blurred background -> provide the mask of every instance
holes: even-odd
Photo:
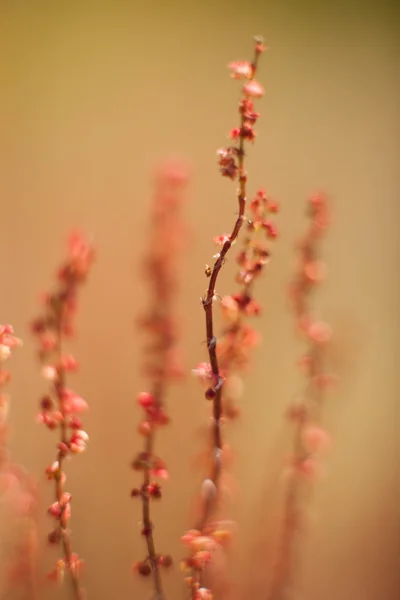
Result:
[[[239,524],[231,564],[238,598],[264,598],[280,493],[282,464],[290,437],[282,414],[303,384],[294,364],[302,350],[286,300],[286,289],[294,269],[294,244],[305,228],[304,209],[306,196],[321,187],[331,195],[334,224],[323,247],[329,277],[316,298],[319,312],[335,327],[332,364],[340,379],[339,389],[327,399],[323,418],[336,443],[326,462],[326,476],[316,487],[311,506],[312,526],[304,541],[299,579],[306,600],[394,600],[399,597],[399,483],[398,400],[399,380],[398,177],[399,144],[398,13],[395,2],[265,0],[139,1],[1,1],[0,196],[0,323],[11,323],[26,345],[12,357],[12,446],[14,457],[39,479],[44,512],[53,495],[43,473],[53,456],[55,436],[34,422],[40,395],[44,389],[27,324],[38,311],[38,295],[51,286],[53,273],[64,254],[64,239],[75,225],[94,237],[99,258],[82,296],[78,320],[78,337],[70,347],[82,366],[72,385],[91,405],[85,420],[90,437],[89,451],[68,464],[68,490],[73,494],[73,547],[87,561],[86,580],[89,599],[149,597],[149,586],[131,575],[131,563],[145,555],[139,531],[140,506],[128,496],[138,479],[128,467],[141,442],[136,432],[139,415],[134,396],[147,385],[139,372],[142,339],[133,324],[146,302],[146,286],[138,274],[145,245],[154,164],[164,156],[183,156],[193,168],[186,212],[192,233],[182,261],[182,281],[179,302],[186,369],[205,359],[204,318],[199,299],[205,288],[204,265],[215,251],[211,238],[230,229],[235,217],[235,185],[219,176],[215,151],[226,144],[227,132],[236,125],[240,84],[228,78],[227,62],[251,58],[253,34],[263,34],[269,47],[258,72],[267,94],[258,104],[262,117],[257,126],[258,138],[248,157],[249,193],[264,185],[283,208],[278,220],[280,234],[271,263],[256,292],[265,309],[259,324],[264,339],[247,380],[242,418],[226,432],[235,454],[232,472],[236,490],[226,511]],[[178,539],[190,524],[190,506],[200,478],[192,463],[203,442],[198,430],[209,414],[200,386],[189,376],[184,385],[171,390],[168,401],[173,424],[161,432],[157,444],[172,473],[163,498],[154,511],[157,547],[172,554],[178,566],[164,578],[168,600],[185,597],[178,563],[184,552]],[[216,290],[222,295],[231,292],[235,263],[228,261]],[[44,557],[47,569],[58,556],[50,548]],[[44,515],[41,534],[43,540],[51,525]]]

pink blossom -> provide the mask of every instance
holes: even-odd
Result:
[[[240,137],[241,133],[241,128],[234,128],[229,131],[229,136],[232,140],[236,140]]]
[[[195,596],[195,600],[213,600],[213,597],[211,592],[208,588],[200,587],[196,592]]]
[[[213,242],[218,245],[221,246],[223,246],[227,240],[228,242],[230,238],[229,234],[222,234],[224,235],[220,235],[213,238]]]
[[[254,98],[260,98],[263,96],[265,92],[263,87],[261,84],[254,80],[247,82],[243,87],[243,90],[245,94]]]
[[[253,68],[251,64],[247,61],[236,61],[228,64],[228,68],[232,71],[231,76],[236,79],[250,78],[253,73]]]
[[[57,369],[54,366],[50,365],[46,365],[42,367],[41,373],[44,378],[50,381],[54,381],[57,379],[58,375]]]
[[[59,471],[60,466],[58,461],[54,461],[51,465],[46,468],[46,474],[49,480],[50,479],[54,479],[56,475]]]
[[[62,513],[62,509],[59,502],[55,502],[49,507],[48,512],[49,514],[57,519],[59,519]]]
[[[11,350],[9,346],[3,343],[1,344],[0,345],[0,362],[4,362],[8,359],[11,354]]]
[[[314,322],[309,325],[308,330],[308,334],[311,339],[315,342],[321,344],[327,343],[331,339],[332,335],[332,330],[330,326],[326,323],[322,322]]]
[[[141,392],[137,397],[137,401],[139,405],[146,409],[154,405],[155,401],[155,399],[153,395],[147,392]]]
[[[61,393],[61,396],[63,404],[63,408],[64,412],[68,414],[75,413],[80,413],[88,409],[88,405],[85,400],[70,389],[64,388]]]
[[[160,467],[156,467],[152,469],[151,470],[152,475],[160,478],[165,480],[169,478],[169,473],[167,469],[165,468]]]
[[[313,481],[318,477],[320,470],[318,462],[312,458],[307,458],[297,463],[297,470],[299,474],[308,480]]]
[[[327,431],[320,427],[316,425],[308,425],[304,430],[302,435],[304,444],[310,452],[319,452],[325,450],[330,446],[331,442],[331,438]]]
[[[200,531],[194,529],[187,531],[181,538],[181,542],[190,547],[194,539],[195,538],[201,535]]]
[[[83,430],[75,430],[72,435],[69,443],[69,447],[72,453],[80,453],[86,450],[86,446],[89,440],[88,434]]]
[[[221,305],[222,313],[225,318],[229,320],[236,320],[239,314],[239,307],[237,302],[231,295],[227,295],[222,298],[220,305]]]
[[[59,585],[63,582],[64,577],[64,573],[60,569],[54,568],[56,569],[53,569],[47,573],[47,577],[48,581],[55,583]]]
[[[209,363],[201,362],[203,363],[199,363],[195,369],[192,369],[192,373],[197,377],[202,380],[203,383],[209,383],[213,381],[213,375],[211,366]]]
[[[328,390],[336,387],[338,382],[337,376],[332,374],[326,373],[322,373],[314,376],[314,382],[317,388],[321,390]]]
[[[312,261],[308,261],[304,266],[304,272],[306,276],[311,282],[315,283],[319,283],[325,278],[326,272],[326,265],[321,261],[316,260]]]
[[[69,355],[65,355],[61,357],[61,366],[65,371],[72,372],[76,371],[78,368],[78,362],[71,354]]]

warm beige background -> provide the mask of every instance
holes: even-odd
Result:
[[[243,420],[228,433],[237,454],[234,474],[239,490],[230,510],[239,523],[235,574],[243,600],[263,598],[272,515],[268,510],[279,496],[277,479],[285,445],[284,407],[301,385],[293,364],[302,348],[294,340],[284,289],[292,274],[292,244],[303,228],[303,200],[314,187],[325,187],[333,196],[335,226],[325,245],[330,277],[318,300],[321,312],[333,322],[337,333],[335,365],[341,377],[341,391],[327,401],[326,420],[336,442],[328,463],[328,477],[317,487],[313,509],[316,523],[304,549],[304,583],[306,600],[395,600],[399,586],[398,371],[398,189],[398,17],[387,2],[234,1],[171,1],[49,2],[1,2],[0,48],[2,69],[0,161],[1,192],[0,279],[2,283],[0,321],[12,323],[27,345],[13,357],[12,415],[14,455],[40,478],[53,453],[53,436],[34,423],[37,400],[43,390],[26,325],[36,309],[37,295],[46,288],[63,250],[62,243],[68,228],[78,225],[95,236],[100,257],[80,304],[79,337],[72,348],[83,364],[75,386],[92,405],[86,424],[91,438],[89,451],[70,464],[69,490],[73,493],[74,547],[87,561],[87,586],[90,600],[148,598],[147,590],[130,575],[130,563],[144,552],[138,533],[139,506],[128,498],[134,479],[127,465],[140,444],[135,432],[139,415],[133,399],[144,384],[138,374],[140,343],[131,323],[145,300],[145,288],[135,276],[144,244],[152,163],[169,152],[188,157],[195,168],[187,212],[193,231],[192,244],[185,256],[185,277],[180,304],[188,369],[204,358],[202,309],[197,300],[205,288],[203,265],[213,255],[212,236],[226,231],[235,216],[234,186],[218,176],[214,154],[236,122],[237,85],[227,77],[226,62],[249,56],[252,34],[264,33],[271,48],[261,64],[260,77],[266,88],[257,143],[249,156],[250,190],[265,184],[282,204],[281,237],[267,277],[257,290],[267,309],[260,323],[265,340],[248,383]],[[188,524],[189,505],[198,479],[190,464],[202,441],[195,435],[208,410],[196,382],[190,380],[168,400],[175,425],[160,436],[159,446],[173,474],[156,514],[158,546],[178,559],[183,555],[178,538]],[[179,569],[165,580],[169,600],[184,597]],[[232,260],[217,286],[220,294],[231,290]],[[44,504],[50,502],[51,490],[41,478]],[[256,589],[250,588],[251,564],[256,568]]]

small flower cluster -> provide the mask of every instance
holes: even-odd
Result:
[[[220,304],[224,323],[224,332],[218,343],[218,356],[221,372],[226,381],[224,388],[224,416],[235,416],[237,411],[234,407],[235,398],[239,397],[243,389],[243,384],[238,374],[242,372],[248,367],[252,350],[259,340],[259,335],[256,329],[246,322],[246,318],[261,315],[261,305],[253,296],[253,285],[263,272],[269,261],[270,256],[269,243],[277,237],[277,229],[270,219],[270,214],[278,213],[278,205],[263,190],[259,190],[249,205],[251,215],[247,222],[247,234],[244,238],[242,248],[239,252],[236,259],[240,269],[235,280],[241,287],[237,293],[223,297]]]
[[[11,325],[0,325],[0,498],[2,502],[6,502],[11,509],[12,515],[18,520],[19,530],[10,558],[5,567],[4,582],[11,592],[19,588],[24,589],[26,594],[30,597],[35,595],[36,581],[37,528],[37,490],[32,480],[22,467],[13,461],[8,448],[9,427],[7,420],[10,398],[2,389],[11,381],[11,373],[2,366],[11,355],[13,349],[22,346],[22,340],[16,337]]]
[[[7,478],[8,469],[11,463],[8,447],[8,441],[9,429],[7,419],[10,401],[10,397],[3,390],[7,384],[11,381],[11,374],[9,370],[5,369],[3,365],[11,355],[13,349],[22,346],[22,340],[14,336],[14,331],[12,325],[0,325],[0,473],[3,478]]]
[[[318,257],[318,249],[321,238],[325,233],[329,224],[329,215],[326,196],[322,194],[316,194],[309,199],[308,210],[310,221],[310,227],[299,245],[299,265],[298,274],[290,289],[290,296],[296,318],[297,329],[308,343],[308,350],[301,358],[298,363],[309,379],[304,401],[298,402],[289,408],[288,418],[300,428],[301,446],[301,458],[295,457],[295,464],[301,474],[312,478],[318,471],[315,454],[329,446],[329,434],[319,426],[320,413],[323,391],[335,384],[335,378],[324,371],[324,353],[332,335],[332,330],[329,324],[314,318],[312,308],[310,304],[310,295],[318,284],[323,281],[326,271],[325,265]]]
[[[244,142],[254,142],[256,136],[254,127],[260,114],[254,111],[254,104],[253,99],[261,98],[264,94],[264,90],[261,84],[254,80],[259,56],[266,48],[260,40],[256,40],[255,47],[255,57],[252,63],[245,61],[238,61],[230,63],[228,67],[231,71],[231,76],[236,79],[247,80],[242,89],[243,97],[239,104],[240,126],[232,129],[229,133],[230,139],[238,142],[238,146],[230,146],[219,149],[217,153],[221,174],[233,180],[244,175],[241,171],[241,163],[244,153]]]
[[[132,489],[131,496],[140,498],[142,502],[142,534],[146,540],[148,554],[144,560],[135,562],[132,570],[143,576],[152,575],[154,590],[160,600],[163,598],[162,584],[159,567],[170,567],[173,561],[169,555],[161,555],[156,552],[153,534],[153,525],[150,514],[150,500],[161,499],[162,489],[159,483],[153,481],[154,476],[163,479],[168,479],[168,471],[164,461],[154,453],[155,433],[159,428],[168,424],[170,420],[165,405],[165,396],[170,383],[181,377],[183,373],[178,352],[178,343],[179,337],[174,313],[177,288],[177,264],[184,235],[184,226],[180,216],[183,198],[183,192],[188,180],[186,169],[180,163],[164,163],[157,173],[156,186],[151,223],[151,229],[148,252],[144,263],[146,275],[152,290],[151,300],[148,312],[138,325],[151,337],[151,342],[148,346],[143,370],[145,375],[151,382],[152,392],[140,392],[136,400],[143,411],[143,417],[138,428],[140,435],[144,437],[144,448],[132,462],[132,468],[143,473],[143,482],[140,487]]]
[[[193,598],[196,600],[212,600],[212,594],[210,590],[202,586],[200,582],[201,575],[212,560],[214,554],[218,549],[226,547],[232,539],[231,531],[227,528],[223,528],[223,523],[218,522],[208,524],[206,529],[202,532],[198,530],[190,530],[185,533],[181,540],[190,553],[190,557],[181,562],[181,569],[186,575],[186,582],[192,591]]]
[[[78,290],[85,281],[94,260],[94,250],[92,245],[78,234],[74,233],[69,239],[67,259],[57,273],[58,285],[55,291],[44,296],[44,312],[30,326],[38,342],[38,355],[43,364],[42,375],[50,384],[50,391],[41,398],[38,420],[51,430],[57,430],[59,434],[56,458],[46,469],[47,479],[54,482],[56,501],[48,508],[48,514],[58,523],[48,536],[50,544],[62,544],[64,555],[57,563],[48,576],[51,581],[62,582],[65,569],[69,572],[76,600],[82,600],[84,592],[79,582],[83,564],[80,558],[72,552],[68,524],[71,514],[71,495],[63,491],[66,477],[63,467],[64,460],[85,450],[89,436],[83,428],[81,415],[88,407],[87,402],[66,386],[66,376],[78,370],[78,363],[72,355],[63,352],[64,338],[72,337],[74,333],[73,319],[77,308],[77,298]]]
[[[297,363],[307,377],[306,389],[301,399],[290,406],[287,415],[289,421],[294,427],[293,451],[289,461],[288,475],[282,534],[281,552],[278,556],[269,600],[280,598],[291,576],[291,556],[296,534],[302,530],[304,518],[300,506],[300,496],[303,485],[315,480],[320,471],[320,455],[330,446],[331,440],[330,435],[321,425],[321,413],[324,391],[335,383],[335,378],[324,371],[325,351],[332,334],[331,327],[326,323],[314,318],[310,297],[315,288],[324,279],[326,268],[318,256],[319,244],[329,225],[329,216],[327,198],[322,193],[311,197],[308,204],[309,228],[299,245],[299,263],[297,276],[290,287],[290,297],[296,319],[297,330],[308,344],[308,350]]]
[[[22,346],[22,340],[14,336],[14,331],[12,325],[0,325],[0,423],[5,423],[8,411],[9,401],[9,397],[1,391],[3,387],[11,381],[11,373],[3,367],[3,363],[5,363],[11,355],[11,353],[14,348]]]

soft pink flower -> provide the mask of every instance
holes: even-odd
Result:
[[[72,453],[80,453],[86,450],[86,446],[89,440],[88,434],[83,430],[75,430],[71,437],[69,444],[69,447]]]
[[[314,377],[314,382],[317,388],[321,390],[328,390],[336,387],[338,382],[337,376],[332,374],[326,373],[322,373]]]
[[[328,343],[332,336],[332,328],[327,323],[321,322],[314,322],[309,325],[308,330],[308,334],[312,341],[321,344]]]
[[[331,442],[331,438],[327,431],[320,427],[316,425],[308,425],[304,430],[302,435],[304,444],[310,452],[317,452],[322,451],[326,449],[330,446]]]
[[[4,344],[5,343],[1,343],[0,346],[0,362],[4,362],[9,358],[11,354],[11,350],[9,346]]]
[[[77,370],[79,365],[78,366],[78,361],[71,355],[65,355],[61,357],[61,367],[66,371],[73,372]]]
[[[199,363],[195,369],[192,369],[192,373],[200,379],[201,379],[203,383],[209,383],[213,381],[213,375],[211,366],[209,363],[201,362],[203,363]]]
[[[256,98],[259,98],[263,96],[265,92],[263,86],[258,82],[254,80],[247,82],[243,87],[243,90],[246,95]]]
[[[304,266],[304,272],[306,276],[311,282],[315,283],[319,283],[325,278],[326,274],[326,266],[324,262],[317,260],[312,261],[308,261]]]
[[[153,395],[148,392],[140,392],[137,397],[137,401],[139,405],[146,409],[154,405],[155,401],[155,399]]]
[[[308,480],[313,481],[318,477],[320,471],[320,467],[318,463],[315,459],[311,458],[307,458],[297,463],[297,470],[299,474]]]
[[[228,64],[228,68],[232,71],[231,76],[236,79],[249,78],[253,75],[253,69],[251,64],[247,61],[235,61]]]
[[[181,542],[186,545],[190,547],[194,539],[195,538],[201,535],[201,532],[197,530],[193,529],[186,532],[181,538]]]
[[[41,373],[44,378],[50,381],[54,381],[57,379],[58,375],[57,369],[54,366],[50,365],[46,365],[42,367]]]
[[[237,301],[230,295],[225,295],[222,299],[220,304],[223,316],[227,319],[233,321],[237,319],[239,314],[239,307]]]
[[[213,600],[212,592],[208,589],[203,587],[197,590],[195,596],[195,600]]]
[[[61,395],[63,403],[63,408],[65,413],[80,413],[88,409],[88,405],[85,400],[70,389],[64,388],[62,391]]]
[[[227,240],[228,242],[230,238],[230,235],[228,234],[223,234],[213,238],[213,242],[218,245],[221,246],[223,246]]]
[[[169,478],[169,473],[167,469],[165,468],[160,467],[156,467],[152,469],[151,470],[152,475],[160,478],[165,480]]]

